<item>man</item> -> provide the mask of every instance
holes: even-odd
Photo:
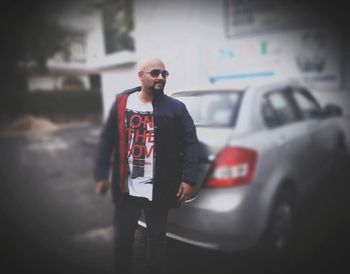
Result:
[[[169,73],[160,59],[155,58],[147,61],[141,65],[138,74],[142,86],[125,91],[118,96],[110,111],[109,116],[101,134],[101,140],[95,167],[96,191],[97,195],[103,195],[108,189],[109,170],[112,169],[112,193],[115,204],[115,259],[117,273],[127,274],[132,272],[132,250],[134,235],[142,209],[146,216],[147,236],[146,273],[163,273],[166,244],[166,225],[169,209],[177,207],[188,198],[196,181],[197,165],[197,148],[198,142],[194,124],[184,104],[177,100],[166,96],[163,91]]]

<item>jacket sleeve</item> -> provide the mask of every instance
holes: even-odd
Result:
[[[94,172],[94,177],[95,181],[104,180],[108,180],[111,167],[113,153],[116,146],[118,137],[117,132],[117,108],[115,102],[110,110],[107,120],[104,125],[100,136],[100,140],[95,161]]]
[[[185,105],[184,104],[181,116],[181,120],[184,131],[184,157],[182,179],[183,182],[193,185],[195,185],[197,180],[197,175],[198,169],[197,171],[198,161],[198,140],[194,123]]]

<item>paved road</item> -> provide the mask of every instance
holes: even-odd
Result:
[[[92,179],[92,168],[96,146],[95,141],[101,127],[97,125],[71,128],[44,135],[25,137],[0,137],[0,203],[1,223],[0,228],[1,258],[0,273],[45,273],[56,274],[96,273],[101,274],[113,273],[112,258],[112,221],[113,209],[110,196],[102,200],[94,195],[94,183]],[[298,218],[297,240],[295,250],[287,263],[278,266],[264,263],[255,253],[241,254],[225,254],[204,250],[184,244],[169,240],[168,249],[167,269],[169,274],[188,273],[254,273],[347,273],[344,269],[349,270],[350,218],[349,177],[346,169],[324,180],[325,181],[302,206]],[[137,274],[142,273],[145,245],[143,229],[139,229],[136,234],[134,267]]]

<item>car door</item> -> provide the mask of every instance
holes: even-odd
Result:
[[[314,172],[315,180],[324,174],[321,172],[326,172],[329,164],[333,157],[332,157],[336,143],[337,131],[330,119],[324,119],[322,116],[322,109],[317,101],[306,89],[296,88],[291,93],[293,100],[300,112],[311,138],[311,142],[313,157],[313,163],[311,167]]]
[[[285,175],[295,180],[298,185],[299,189],[303,189],[306,185],[306,181],[310,180],[311,170],[314,164],[313,152],[311,143],[312,143],[311,137],[309,133],[307,125],[300,119],[300,115],[295,107],[290,97],[291,90],[286,88],[285,90],[271,91],[264,96],[265,103],[265,108],[270,109],[268,114],[265,110],[264,117],[266,124],[270,127],[269,134],[271,141],[275,143],[275,147],[279,152],[279,162],[275,164],[278,165],[283,169],[281,172],[285,173]]]

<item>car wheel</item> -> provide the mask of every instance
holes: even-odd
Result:
[[[266,256],[270,259],[280,259],[287,255],[290,250],[292,242],[293,231],[294,209],[293,200],[291,195],[285,191],[281,191],[278,195],[274,203],[271,213],[268,227],[267,228],[263,242],[263,248]]]

